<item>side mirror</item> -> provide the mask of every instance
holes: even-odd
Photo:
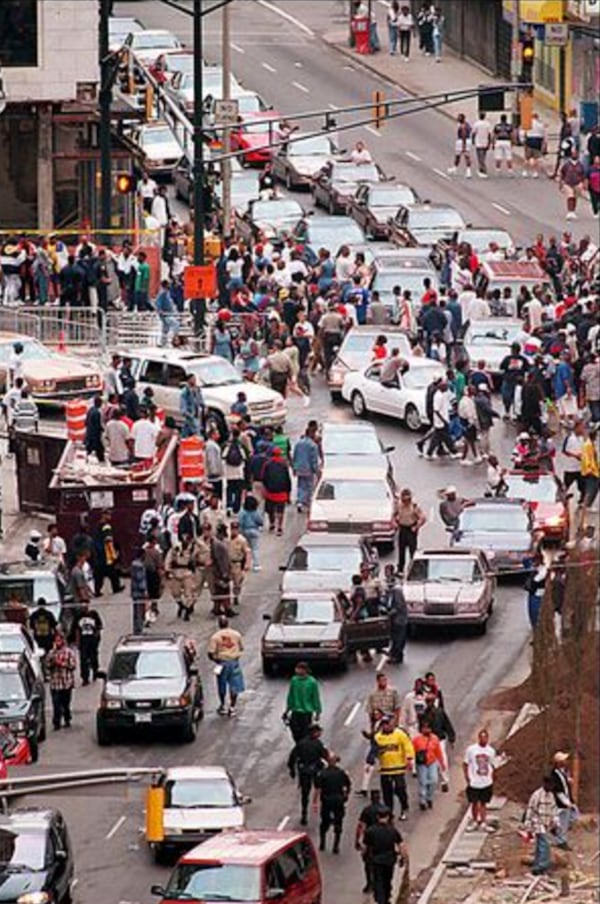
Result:
[[[155,896],[159,896],[164,898],[166,895],[166,890],[160,885],[155,884],[151,886],[151,894]]]
[[[56,860],[63,861],[67,860],[68,856],[67,851],[62,849],[57,849],[54,856]]]
[[[279,567],[279,571],[283,572],[287,570],[287,566],[285,565],[280,565]]]
[[[271,615],[268,613],[263,613],[262,618],[266,621],[270,621],[271,619]]]
[[[389,454],[395,451],[396,446],[388,446],[383,449],[385,454]]]
[[[106,671],[102,670],[98,670],[96,674],[99,679],[106,681],[107,679],[107,675]]]

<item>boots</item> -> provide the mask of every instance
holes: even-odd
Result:
[[[334,835],[333,852],[335,854],[339,854],[340,850],[340,844],[341,836],[339,833],[335,833]]]
[[[319,851],[322,851],[321,852],[326,850],[326,833],[322,831],[321,830],[320,836]]]

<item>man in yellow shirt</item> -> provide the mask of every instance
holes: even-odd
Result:
[[[600,480],[600,468],[597,445],[598,431],[596,428],[589,428],[581,450],[581,476],[583,488],[583,503],[584,507],[591,508],[595,501],[598,492]]]
[[[381,721],[380,729],[373,738],[377,749],[382,795],[385,804],[393,814],[394,802],[394,796],[398,797],[401,809],[400,820],[406,820],[409,804],[405,777],[407,770],[412,771],[414,756],[414,750],[409,735],[402,729],[397,726],[392,716],[385,716]]]

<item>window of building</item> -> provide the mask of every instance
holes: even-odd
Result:
[[[38,0],[3,0],[0,4],[0,64],[4,67],[36,67],[38,63]]]
[[[536,41],[535,48],[535,73],[534,78],[535,84],[554,95],[556,88],[556,48],[544,44]]]

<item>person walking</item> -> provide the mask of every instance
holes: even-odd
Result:
[[[444,35],[445,18],[440,7],[436,6],[433,13],[432,20],[432,39],[433,51],[436,63],[441,63],[443,41]]]
[[[89,604],[85,604],[77,613],[74,619],[71,631],[71,642],[75,644],[79,651],[80,673],[83,686],[88,686],[91,677],[93,681],[97,681],[99,666],[99,651],[103,627],[103,622],[97,610],[89,608]]]
[[[474,831],[478,830],[493,831],[486,821],[486,807],[492,799],[496,751],[489,743],[489,735],[486,729],[481,729],[478,734],[478,741],[468,746],[465,752],[463,763],[463,772],[467,786],[466,791],[467,799],[471,806],[472,820],[467,827],[467,831]]]
[[[243,508],[239,516],[239,523],[240,531],[247,541],[250,548],[253,572],[259,572],[261,569],[258,552],[259,547],[260,533],[264,525],[264,520],[262,514],[259,510],[258,501],[255,496],[248,494],[244,501]]]
[[[284,719],[288,724],[295,743],[307,734],[313,721],[317,721],[321,714],[322,707],[318,682],[310,672],[308,664],[302,661],[297,663],[295,670],[290,682],[288,689]]]
[[[389,51],[390,55],[396,55],[398,46],[399,25],[398,20],[400,9],[399,0],[392,0],[391,4],[388,8],[386,16],[389,40]]]
[[[222,457],[224,468],[223,474],[226,487],[226,508],[235,515],[239,513],[242,503],[245,486],[245,477],[246,465],[252,452],[243,441],[239,427],[232,427],[230,438],[223,450]]]
[[[447,380],[443,379],[437,385],[433,394],[432,407],[432,424],[433,430],[425,456],[428,461],[434,460],[435,455],[449,454],[451,458],[460,458],[460,454],[457,450],[449,431],[450,423],[450,397]]]
[[[513,157],[512,148],[514,132],[512,124],[508,120],[507,114],[502,113],[499,122],[495,124],[492,134],[492,146],[494,151],[495,167],[497,173],[501,173],[502,163],[504,162],[509,175],[513,175]]]
[[[399,51],[401,56],[405,61],[409,61],[410,55],[411,35],[414,28],[414,21],[409,5],[402,5],[399,12],[396,16],[399,41]]]
[[[525,132],[525,151],[526,165],[522,171],[522,176],[527,177],[531,174],[532,178],[539,178],[542,160],[547,151],[547,145],[546,128],[538,114],[534,112],[532,118],[529,128]]]
[[[184,438],[201,435],[204,431],[205,415],[205,407],[202,392],[197,383],[196,375],[192,373],[188,377],[181,390],[179,409],[183,419],[183,423],[181,435]]]
[[[381,596],[381,608],[388,613],[390,620],[390,631],[391,643],[388,655],[388,663],[393,664],[403,664],[408,624],[408,609],[403,590],[397,579],[395,568],[393,564],[387,563],[384,569],[385,582]]]
[[[370,866],[375,904],[390,904],[391,895],[395,868],[397,863],[401,864],[407,856],[407,851],[401,834],[393,825],[391,808],[382,807],[376,814],[376,822],[365,830],[362,841],[363,856]]]
[[[146,578],[150,608],[155,615],[159,615],[159,603],[163,594],[165,570],[164,561],[164,556],[160,546],[158,537],[159,529],[158,524],[156,533],[149,533],[148,538],[143,547],[144,557],[144,563],[146,571]]]
[[[586,183],[586,174],[584,165],[580,159],[578,150],[574,147],[571,152],[570,156],[565,160],[560,169],[559,178],[559,191],[565,195],[567,212],[566,219],[571,220],[577,219],[576,209],[578,197],[582,197],[584,188]]]
[[[340,759],[335,753],[329,752],[326,766],[315,776],[316,799],[320,804],[320,836],[319,851],[325,851],[329,829],[333,826],[333,854],[339,854],[346,805],[351,789],[351,781],[348,775],[339,765]]]
[[[244,580],[246,575],[250,568],[251,560],[251,550],[248,542],[241,532],[239,520],[233,518],[230,523],[229,551],[233,602],[234,608],[238,608]]]
[[[35,607],[29,616],[29,627],[32,633],[37,646],[41,649],[45,657],[53,645],[54,639],[58,626],[57,620],[52,611],[47,608],[47,602],[45,598],[41,597],[37,599]]]
[[[369,721],[370,730],[373,731],[380,720],[382,714],[393,717],[395,724],[398,724],[400,715],[401,703],[400,695],[396,688],[391,685],[386,674],[380,671],[376,675],[376,688],[368,695],[365,706]]]
[[[53,728],[58,731],[63,723],[66,728],[70,727],[72,719],[71,706],[72,694],[75,683],[76,657],[73,651],[67,646],[65,638],[62,632],[56,631],[53,645],[45,660],[45,665],[49,679],[49,684],[51,696],[53,713]]]
[[[562,452],[567,460],[562,477],[562,481],[566,492],[574,483],[579,493],[579,503],[581,506],[584,496],[584,490],[581,472],[581,461],[583,446],[585,439],[585,426],[583,421],[576,421],[572,428],[565,437],[562,444]]]
[[[218,630],[211,636],[208,646],[208,656],[215,664],[214,672],[216,677],[219,702],[218,715],[236,716],[236,705],[238,697],[245,689],[244,679],[240,661],[244,648],[243,638],[240,632],[230,627],[228,618],[222,614],[218,620]],[[229,707],[226,706],[227,692],[229,692]]]
[[[385,804],[393,812],[395,796],[400,801],[400,820],[406,820],[409,809],[409,802],[406,781],[406,772],[412,770],[414,758],[414,751],[410,737],[405,730],[397,726],[393,716],[384,715],[381,722],[379,731],[375,733],[374,740],[377,750],[382,795]]]
[[[146,621],[146,614],[148,606],[148,591],[146,577],[146,569],[144,559],[144,551],[142,547],[137,547],[134,551],[132,561],[130,567],[130,589],[132,604],[132,630],[134,635],[138,635],[142,634]]]
[[[314,722],[310,727],[307,734],[300,738],[290,753],[287,765],[291,779],[297,779],[300,790],[301,802],[301,813],[300,824],[305,827],[308,823],[308,810],[311,789],[315,786],[315,780],[320,771],[324,768],[328,761],[329,754],[321,739],[322,727]]]
[[[447,169],[450,175],[456,174],[462,158],[464,158],[465,166],[465,178],[471,178],[471,158],[470,154],[472,142],[472,132],[471,127],[464,114],[460,113],[457,118],[454,162],[452,166]]]
[[[400,495],[400,501],[396,513],[395,519],[398,530],[398,573],[403,574],[406,565],[412,558],[417,547],[419,532],[426,522],[426,517],[419,505],[413,499],[412,491],[408,488],[402,488]]]
[[[169,588],[177,607],[177,618],[181,618],[185,621],[189,621],[195,605],[197,593],[195,575],[197,564],[197,547],[191,533],[185,532],[178,541],[173,544],[167,554],[164,565],[165,573]]]
[[[587,173],[587,186],[589,194],[590,202],[593,214],[597,220],[600,216],[600,155],[595,155]]]
[[[477,427],[479,438],[479,447],[480,453],[483,459],[487,460],[491,453],[491,446],[490,435],[494,420],[500,418],[499,413],[493,407],[490,396],[491,390],[488,382],[481,382],[476,385],[474,399],[477,417]]]
[[[282,536],[285,506],[289,503],[292,483],[288,464],[278,446],[274,446],[271,451],[271,456],[267,461],[262,471],[261,477],[265,502],[265,509],[269,522],[269,531],[276,530],[277,536]]]
[[[231,566],[227,533],[227,526],[219,521],[213,534],[211,526],[206,524],[203,531],[210,550],[210,586],[212,597],[212,612],[213,616],[225,615],[232,618],[236,613],[231,606]]]
[[[568,831],[579,816],[579,812],[574,800],[572,785],[572,780],[568,767],[570,756],[568,752],[558,751],[553,756],[553,768],[551,772],[552,789],[556,805],[558,809],[558,830],[556,834],[556,842],[558,847],[568,850]]]
[[[474,125],[472,131],[472,138],[475,149],[478,166],[478,176],[484,179],[488,179],[487,162],[487,154],[492,142],[492,127],[486,116],[486,112],[481,112],[477,121]]]
[[[124,588],[120,580],[119,561],[120,557],[114,536],[111,511],[103,511],[99,523],[94,535],[95,562],[94,579],[95,597],[101,597],[105,579],[109,578],[112,594],[120,593]]]
[[[206,479],[210,485],[212,494],[221,499],[223,498],[223,481],[224,469],[219,431],[215,428],[210,431],[204,448]]]
[[[464,394],[460,400],[457,412],[463,431],[464,442],[462,456],[460,464],[465,466],[482,463],[483,459],[479,453],[478,444],[478,436],[477,432],[478,424],[477,408],[475,402],[475,387],[468,385]],[[469,462],[468,455],[470,449],[473,457]]]
[[[316,428],[308,428],[303,435],[294,446],[292,457],[292,467],[297,479],[297,509],[300,513],[310,508],[314,486],[320,470],[320,459],[319,448],[315,440]]]
[[[542,875],[550,869],[552,863],[551,850],[551,837],[559,827],[559,812],[553,791],[554,783],[551,774],[543,777],[541,786],[532,793],[528,801],[523,822],[525,829],[533,835],[535,840],[534,858],[532,868],[532,875]]]
[[[510,353],[503,358],[500,364],[501,384],[500,391],[504,409],[503,419],[508,421],[511,416],[514,420],[514,407],[516,390],[518,385],[522,384],[529,367],[529,362],[521,352],[521,346],[519,342],[512,342]]]
[[[600,483],[600,466],[597,445],[598,427],[587,427],[587,429],[581,452],[581,476],[583,487],[583,504],[587,509],[591,509],[597,497]]]
[[[373,891],[372,866],[364,845],[364,837],[366,830],[377,823],[377,817],[379,813],[387,809],[381,799],[381,793],[380,789],[372,789],[369,794],[370,802],[363,809],[358,818],[355,833],[355,849],[362,854],[363,864],[365,876],[365,885],[362,890],[362,894],[367,894]]]
[[[103,433],[102,410],[103,400],[101,395],[95,395],[86,414],[85,425],[85,450],[88,455],[94,454],[99,462],[105,462],[105,451],[102,438]]]
[[[411,740],[415,753],[415,759],[419,792],[419,808],[424,811],[433,807],[434,794],[440,779],[440,774],[447,772],[447,763],[443,753],[439,738],[435,735],[429,722],[423,721],[420,732]]]

